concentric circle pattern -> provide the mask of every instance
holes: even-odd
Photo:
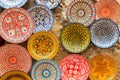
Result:
[[[0,0],[0,6],[4,8],[8,8],[19,7],[23,6],[27,1],[28,0]]]
[[[0,80],[32,80],[30,76],[24,72],[20,71],[10,71],[6,73],[0,78]]]
[[[52,28],[54,21],[53,12],[52,14],[51,10],[44,6],[40,4],[38,5],[36,5],[32,7],[28,10],[31,14],[33,17],[34,21],[36,25],[36,29],[35,27],[34,32],[43,31],[43,30],[46,31],[50,30]]]
[[[88,77],[90,72],[89,66],[86,59],[79,55],[75,54],[70,54],[72,55],[69,55],[62,59],[64,60],[61,60],[60,65],[60,66],[62,73],[62,80],[87,80]]]
[[[7,44],[1,47],[0,48],[0,66],[1,64],[0,69],[0,76],[1,76],[5,73],[12,70],[20,70],[25,72],[28,73],[30,69],[32,64],[32,60],[31,57],[28,52],[24,47],[14,44]]]
[[[46,58],[52,59],[57,53],[58,51],[58,46],[59,48],[58,43],[58,41],[56,37],[53,33],[44,31],[40,31],[42,32],[38,32],[32,35],[28,42],[28,49],[31,55],[34,59],[38,60]]]
[[[115,77],[117,73],[117,64],[115,60],[113,59],[115,58],[110,57],[112,56],[100,54],[98,55],[97,55],[93,57],[89,60],[90,70],[91,71],[90,74],[90,79],[93,80],[114,80]]]
[[[56,7],[60,4],[61,0],[35,0],[37,4],[41,4],[46,6],[50,9],[52,9]]]
[[[31,75],[33,79],[34,80],[60,80],[61,74],[60,68],[57,63],[52,60],[44,59],[43,60],[37,61],[33,66],[31,71]]]
[[[0,21],[0,33],[1,37],[2,37],[7,41],[11,43],[21,43],[25,41],[30,37],[33,32],[34,28],[35,28],[33,20],[29,13],[25,10],[21,8],[10,8],[12,9],[7,9],[2,12],[0,16],[1,16]]]
[[[79,53],[83,51],[89,46],[90,40],[90,35],[89,31],[84,25],[77,23],[71,23],[73,24],[68,24],[63,30],[61,36],[61,42],[64,48],[68,51],[74,53]]]
[[[114,45],[117,41],[119,37],[119,30],[117,24],[112,21],[112,20],[105,18],[100,18],[102,19],[98,19],[93,25],[91,25],[90,29],[91,35],[91,39],[94,44],[98,47],[104,48],[108,48]]]
[[[73,0],[69,5],[67,9],[66,15],[67,17],[67,21],[70,22],[74,23],[75,22],[81,23],[85,25],[85,26],[89,26],[92,22],[93,23],[94,20],[96,16],[95,9],[93,2],[90,0]]]

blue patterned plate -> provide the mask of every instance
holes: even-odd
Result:
[[[31,76],[33,80],[60,80],[61,74],[60,68],[57,63],[52,60],[44,59],[39,61],[38,61],[34,64],[32,69],[31,72]]]
[[[27,1],[28,0],[0,0],[0,6],[4,8],[8,8],[19,7],[23,6]]]
[[[98,19],[94,24],[93,22],[93,26],[92,24],[90,28],[91,38],[92,42],[98,47],[103,48],[108,48],[114,45],[117,41],[119,37],[119,30],[117,24],[112,21],[112,20],[105,18],[100,18],[102,19]]]
[[[35,0],[37,4],[41,4],[46,6],[50,9],[52,9],[56,7],[60,4],[61,0]]]
[[[50,9],[42,5],[35,5],[29,9],[27,10],[30,12],[33,17],[34,21],[36,25],[36,29],[35,27],[34,32],[43,31],[41,30],[47,31],[51,29],[53,25],[54,21],[53,13],[52,13]]]

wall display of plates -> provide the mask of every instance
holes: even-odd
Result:
[[[27,40],[31,35],[32,34],[35,27],[34,24],[34,22],[30,14],[25,10],[21,8],[9,8],[11,9],[7,9],[2,12],[0,16],[1,17],[0,20],[0,33],[1,37],[5,39],[7,41],[11,43],[21,43]]]
[[[27,1],[28,0],[0,0],[0,6],[4,8],[8,8],[19,7],[23,6]]]
[[[46,58],[51,59],[57,54],[59,46],[57,38],[53,33],[44,31],[40,31],[42,32],[38,32],[32,35],[29,40],[28,43],[28,50],[33,58],[37,60],[44,59]]]
[[[116,22],[118,22],[120,18],[120,4],[115,0],[99,0],[96,4],[95,3],[96,11],[97,18],[109,18]]]
[[[69,5],[67,9],[66,15],[67,19],[68,22],[72,22],[72,23],[76,22],[84,24],[85,26],[89,26],[92,22],[93,24],[93,22],[96,17],[96,12],[95,7],[92,1],[90,0],[73,0]]]
[[[56,7],[60,4],[61,0],[35,0],[37,4],[41,4],[46,6],[50,9],[52,9]]]
[[[28,49],[26,49],[23,47],[19,45],[13,44],[7,44],[1,47],[0,48],[0,66],[1,64],[0,69],[0,76],[1,76],[5,73],[11,70],[19,70],[23,71],[27,73],[29,72],[32,64],[32,59],[27,50]]]
[[[103,54],[98,54],[100,55],[97,55],[89,59],[90,71],[91,71],[90,74],[90,79],[93,80],[115,80],[115,77],[117,73],[117,64],[115,60],[113,60],[115,59],[111,57],[111,56]]]
[[[35,63],[32,68],[31,72],[31,76],[33,79],[34,80],[60,80],[61,74],[60,68],[57,63],[52,60],[42,59],[44,60],[40,60]]]
[[[108,48],[112,46],[118,41],[119,37],[119,30],[117,24],[111,20],[106,18],[100,18],[102,19],[97,19],[99,20],[95,21],[93,25],[91,25],[90,30],[91,36],[91,40],[97,47],[104,48]]]
[[[0,78],[0,80],[32,80],[30,76],[24,72],[20,71],[10,71],[6,73]]]
[[[78,23],[70,23],[72,24],[68,24],[63,30],[61,34],[61,38],[60,36],[61,40],[61,42],[64,48],[68,51],[74,53],[79,53],[83,51],[89,46],[90,42],[90,35],[89,31],[86,27],[86,26],[83,25]]]
[[[60,62],[60,68],[62,72],[62,80],[87,80],[88,77],[90,72],[89,66],[87,60],[81,56],[76,54],[73,54],[69,55],[63,58]]]
[[[33,6],[29,9],[28,10],[31,14],[33,18],[36,25],[36,29],[35,27],[34,32],[43,31],[41,30],[47,31],[51,29],[54,23],[54,19],[52,11],[48,8],[40,4],[38,5]]]

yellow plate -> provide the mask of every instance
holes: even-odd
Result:
[[[93,80],[114,80],[114,79],[116,75],[118,70],[117,63],[114,59],[115,58],[110,57],[112,56],[102,54],[98,54],[100,55],[97,55],[91,58],[88,62],[89,62],[90,70],[91,71],[90,74],[90,79]]]
[[[58,51],[58,47],[59,47],[57,38],[56,37],[53,33],[44,31],[40,31],[42,32],[38,32],[32,35],[29,40],[27,45],[28,49],[29,52],[32,57],[37,60],[44,59],[51,59],[55,56]]]
[[[1,79],[0,80],[32,80],[30,76],[24,72],[20,71],[10,71],[6,73],[1,77]]]

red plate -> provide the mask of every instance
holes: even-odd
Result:
[[[21,43],[25,41],[29,38],[32,33],[34,28],[35,28],[33,19],[32,18],[29,13],[25,10],[21,8],[10,8],[12,9],[7,9],[1,13],[0,18],[1,16],[0,21],[0,33],[1,37],[2,37],[7,41],[11,43]]]
[[[87,80],[88,76],[89,76],[90,70],[88,63],[86,60],[86,59],[79,55],[75,54],[72,54],[67,56],[60,62],[60,66],[62,73],[62,80]]]
[[[0,48],[0,76],[1,76],[5,73],[12,70],[19,70],[23,71],[27,73],[29,72],[32,64],[32,60],[31,57],[28,52],[25,48],[19,45],[13,44],[7,44],[1,47]]]

